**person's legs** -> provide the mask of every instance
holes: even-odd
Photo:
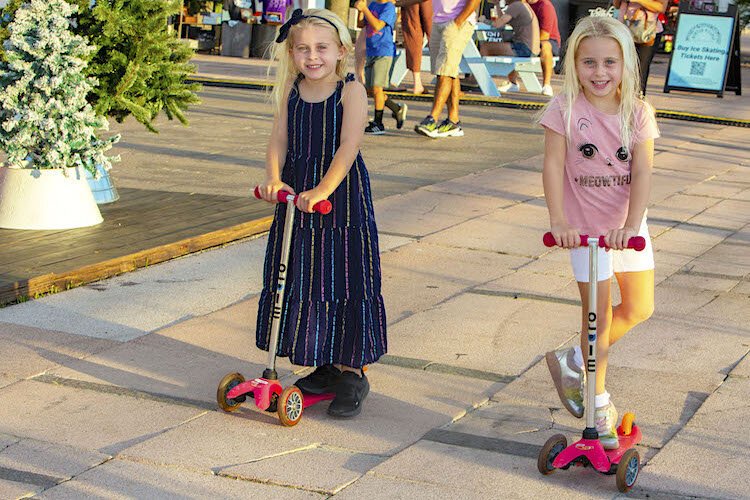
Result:
[[[550,86],[551,82],[551,78],[554,67],[552,45],[548,40],[545,40],[540,43],[541,48],[539,57],[542,69],[543,81],[543,86]]]
[[[615,273],[616,278],[620,289],[621,303],[614,307],[609,334],[609,345],[613,344],[634,327],[647,319],[653,314],[654,306],[654,269],[644,271]]]
[[[383,88],[378,86],[373,86],[372,90],[374,102],[374,107],[376,114],[376,122],[382,123],[382,114],[384,106],[386,100],[386,96]],[[380,112],[380,120],[377,119],[377,113]]]
[[[437,122],[453,90],[455,82],[459,82],[457,78],[452,78],[447,76],[439,75],[437,86],[433,100],[433,105],[430,114],[435,121]],[[459,83],[459,91],[460,89],[460,81]]]
[[[362,83],[365,84],[366,80],[365,75],[366,53],[366,33],[363,28],[358,35],[355,44],[355,69],[354,73],[356,78]]]
[[[640,88],[644,96],[646,94],[647,84],[650,69],[650,65],[653,59],[655,53],[655,49],[657,45],[656,42],[651,45],[636,44],[636,52],[638,57],[641,75]]]
[[[413,93],[420,94],[424,91],[420,76],[421,66],[423,35],[423,29],[421,25],[421,20],[419,4],[415,4],[401,8],[402,27],[404,42],[404,48],[406,55],[406,64],[408,69],[412,71],[414,78]]]

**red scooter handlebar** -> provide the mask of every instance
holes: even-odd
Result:
[[[627,248],[632,249],[637,251],[641,251],[645,248],[646,244],[645,238],[641,236],[633,236],[628,242]],[[550,247],[556,246],[555,240],[551,232],[546,232],[543,237],[543,242],[545,246]],[[588,246],[588,235],[580,235],[581,241],[581,246]],[[599,236],[599,246],[603,248],[609,248],[605,243],[605,236]]]
[[[323,215],[326,215],[331,212],[332,208],[332,203],[328,200],[321,200],[313,206],[313,210]],[[294,202],[295,204],[299,195],[293,195],[288,192],[283,190],[279,190],[277,194],[277,199],[279,203],[287,203],[288,196],[294,196]],[[254,190],[254,195],[257,199],[261,199],[260,191],[259,190],[259,186],[256,186]]]

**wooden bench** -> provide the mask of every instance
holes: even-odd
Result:
[[[497,76],[507,76],[511,71],[515,70],[527,91],[534,93],[541,93],[542,87],[538,77],[542,72],[540,57],[481,56],[473,40],[471,40],[464,50],[459,67],[460,73],[472,73],[484,95],[497,97],[501,96],[492,77]],[[393,63],[390,82],[392,87],[398,87],[405,77],[407,72],[405,51],[399,48]],[[422,57],[421,71],[430,71],[430,64],[429,49],[424,47]],[[486,40],[487,36],[480,32],[488,30],[478,29],[474,36],[480,40]],[[552,61],[556,63],[559,58],[555,56]]]

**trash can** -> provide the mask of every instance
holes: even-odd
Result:
[[[270,59],[272,56],[272,46],[275,42],[277,27],[276,25],[262,24],[252,24],[251,56],[257,58]]]
[[[570,0],[569,5],[569,24],[567,34],[571,33],[575,26],[578,20],[589,15],[592,10],[600,8],[607,10],[612,3],[608,0]],[[561,28],[561,34],[564,32]]]
[[[250,57],[250,52],[252,36],[252,25],[238,21],[230,21],[222,23],[221,44],[221,55],[226,56],[248,58]]]

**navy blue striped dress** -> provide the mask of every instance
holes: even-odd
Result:
[[[333,364],[360,367],[374,362],[387,351],[386,319],[381,290],[381,275],[378,241],[368,174],[362,156],[358,154],[348,174],[329,199],[334,207],[329,215],[296,213],[286,287],[286,297],[282,318],[278,355],[288,357],[295,365],[314,366]],[[288,150],[281,180],[294,188],[297,193],[314,188],[325,174],[339,145],[343,115],[341,98],[344,82],[339,82],[334,93],[323,102],[309,103],[300,98],[297,80],[291,91],[288,103]],[[256,335],[257,346],[267,351],[270,337],[273,296],[276,287],[286,205],[278,203],[270,232],[265,261],[263,289],[260,296]],[[351,81],[354,76],[348,75],[346,81]]]

